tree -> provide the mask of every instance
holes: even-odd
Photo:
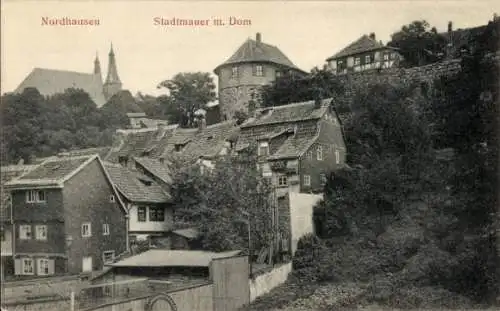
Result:
[[[248,227],[250,230],[252,249],[257,250],[271,245],[275,233],[272,224],[273,191],[269,182],[261,177],[261,172],[257,169],[255,159],[252,153],[235,157],[229,156],[216,160],[213,169],[205,168],[201,171],[199,166],[192,162],[178,159],[171,160],[175,172],[172,192],[177,213],[176,220],[199,227],[202,234],[203,247],[208,250],[217,251],[240,249],[248,249]]]
[[[160,98],[160,102],[165,108],[166,113],[169,115],[169,121],[173,123],[179,123],[181,127],[195,127],[195,117],[194,112],[199,109],[204,107],[209,102],[215,100],[216,96],[215,90],[216,86],[210,73],[196,72],[191,72],[187,73],[179,73],[169,80],[162,81],[157,88],[166,88],[169,94]]]
[[[391,40],[388,44],[388,46],[398,48],[404,58],[404,62],[402,65],[409,67],[420,66],[434,62],[442,58],[445,54],[446,38],[437,33],[436,27],[430,28],[429,24],[424,20],[418,20],[402,27],[400,31],[396,32],[391,35]]]
[[[314,70],[310,75],[303,77],[298,77],[292,74],[285,74],[270,85],[263,87],[262,96],[262,101],[261,106],[267,107],[283,105],[291,103],[313,100],[319,98],[340,97],[344,90],[343,84],[329,70],[323,69],[321,70]]]

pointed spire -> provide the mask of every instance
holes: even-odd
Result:
[[[96,56],[94,62],[94,74],[99,74],[100,76],[101,72],[100,62],[99,60],[97,50],[96,52]]]
[[[108,66],[108,70],[106,80],[104,86],[104,92],[107,99],[121,90],[122,84],[118,75],[116,62],[113,48],[113,44],[111,43],[109,55]]]

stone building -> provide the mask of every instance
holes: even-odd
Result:
[[[262,42],[262,36],[257,32],[255,40],[249,38],[244,42],[230,58],[220,65],[216,67],[214,71],[218,78],[220,114],[222,120],[232,119],[237,111],[242,111],[247,112],[254,109],[255,102],[258,102],[259,96],[259,90],[261,86],[270,84],[278,77],[285,74],[303,75],[306,73],[294,65],[286,55],[275,46]]]
[[[25,88],[35,88],[44,96],[51,96],[60,93],[64,93],[65,90],[70,88],[81,89],[88,93],[90,97],[98,107],[103,106],[111,97],[122,89],[122,84],[119,77],[113,47],[111,46],[109,54],[108,73],[105,81],[103,84],[100,62],[97,56],[94,61],[94,69],[92,73],[86,73],[63,70],[40,68],[34,68],[31,72],[20,84],[13,93],[22,93]]]
[[[402,57],[395,48],[384,45],[381,41],[377,41],[374,32],[369,35],[364,35],[334,55],[326,59],[328,66],[333,73],[338,74],[345,74],[351,72],[359,72],[369,70],[389,68],[395,66]]]

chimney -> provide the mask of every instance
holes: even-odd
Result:
[[[371,32],[373,33],[370,33],[369,38],[373,40],[376,40],[376,36],[375,33]]]
[[[256,34],[256,41],[257,43],[261,43],[261,38],[262,40],[261,33],[259,32],[257,33]]]
[[[453,27],[452,22],[453,21],[449,21],[448,24],[448,32],[452,32],[453,30],[452,25]]]

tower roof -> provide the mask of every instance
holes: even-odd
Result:
[[[255,40],[249,38],[243,43],[231,57],[222,64],[216,67],[214,71],[216,75],[221,67],[234,64],[252,62],[263,62],[272,63],[287,67],[301,71],[303,71],[294,65],[291,61],[280,49],[275,46],[268,44],[262,42],[260,33],[257,33]]]
[[[121,84],[121,81],[118,75],[117,68],[114,51],[113,50],[113,46],[111,42],[111,45],[109,55],[108,71],[107,76],[105,83],[106,84]]]

